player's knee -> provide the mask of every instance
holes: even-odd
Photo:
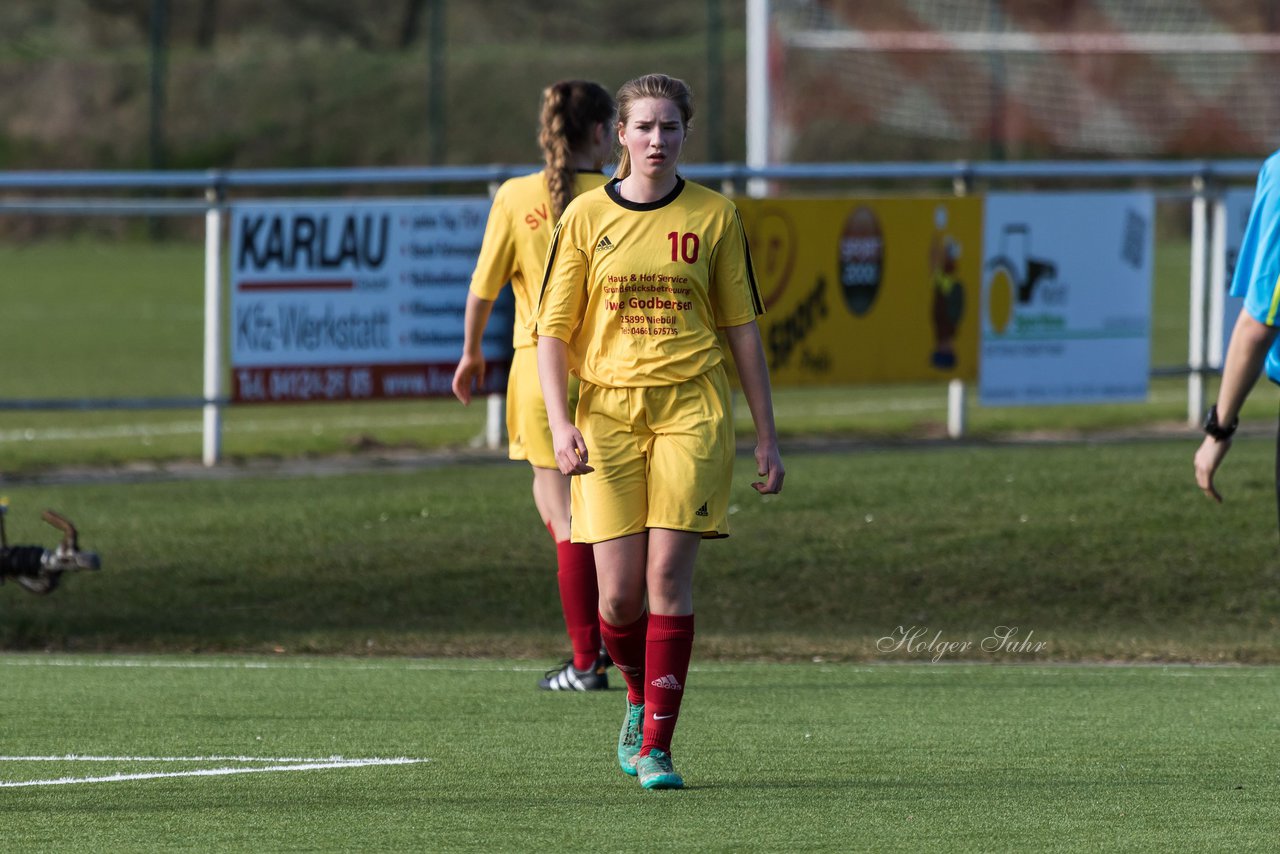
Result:
[[[659,565],[648,569],[647,576],[650,595],[656,594],[671,596],[681,595],[691,587],[692,576],[690,566],[671,566]]]
[[[608,623],[616,626],[629,625],[639,619],[644,610],[644,596],[632,596],[619,593],[606,592],[602,590],[600,594],[599,607],[601,617]]]

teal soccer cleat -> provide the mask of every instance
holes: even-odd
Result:
[[[633,776],[637,774],[635,763],[642,746],[642,731],[644,716],[644,704],[632,705],[628,699],[626,714],[618,740],[617,755],[620,768],[626,774]]]
[[[683,787],[684,782],[681,776],[674,771],[671,755],[657,748],[651,750],[649,754],[637,758],[635,765],[635,769],[642,787],[646,789],[678,789]]]

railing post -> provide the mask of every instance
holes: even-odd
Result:
[[[205,296],[203,412],[203,433],[202,462],[207,468],[218,464],[221,455],[222,407],[222,239],[224,216],[224,190],[221,175],[214,175],[206,193],[207,208],[205,219],[205,273],[204,280]]]
[[[486,423],[483,436],[485,447],[490,450],[497,450],[501,448],[504,434],[506,421],[505,404],[506,398],[504,393],[489,393],[486,399]],[[493,199],[501,185],[500,181],[490,181],[488,186],[489,198]]]
[[[1188,389],[1187,414],[1188,424],[1197,424],[1204,409],[1205,391],[1204,373],[1205,369],[1206,252],[1208,236],[1208,217],[1207,184],[1203,173],[1193,177],[1190,290],[1188,359]]]
[[[974,177],[971,165],[965,161],[956,161],[955,166],[955,173],[952,178],[952,186],[953,194],[958,197],[966,197],[972,192],[974,184]]]
[[[1210,227],[1209,279],[1208,322],[1206,365],[1211,369],[1220,370],[1223,366],[1225,328],[1224,324],[1226,320],[1224,316],[1228,284],[1226,277],[1227,204],[1225,195],[1219,188],[1212,200]]]
[[[955,378],[949,381],[948,390],[948,406],[947,427],[948,437],[954,439],[962,438],[966,432],[967,424],[967,414],[966,391],[964,380]]]

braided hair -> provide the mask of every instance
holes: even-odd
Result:
[[[603,123],[608,131],[614,115],[614,102],[608,91],[597,83],[581,80],[564,80],[547,87],[543,92],[538,141],[544,155],[545,171],[554,219],[558,219],[574,196],[574,180],[577,170],[574,164],[574,155],[584,150],[591,142],[591,135],[595,125]]]

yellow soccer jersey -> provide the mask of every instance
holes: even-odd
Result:
[[[571,370],[588,383],[613,388],[673,385],[700,375],[724,360],[716,329],[748,323],[763,311],[741,220],[732,201],[709,189],[680,179],[671,194],[655,203],[630,203],[618,194],[616,180],[578,197],[567,208],[551,239],[537,318],[537,332],[569,343]]]
[[[495,195],[488,218],[478,261],[472,276],[470,288],[479,298],[494,301],[509,280],[515,297],[516,313],[513,345],[518,348],[534,344],[533,322],[546,252],[555,223],[552,219],[550,198],[544,171],[505,181]],[[575,184],[575,195],[599,186],[607,179],[602,173],[577,173]]]

